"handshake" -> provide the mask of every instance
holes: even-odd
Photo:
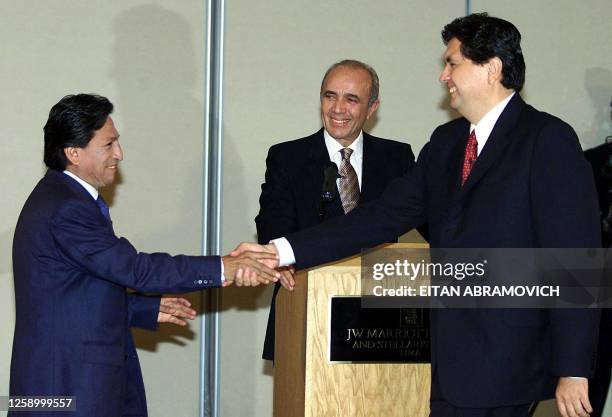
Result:
[[[241,243],[231,252],[221,258],[223,264],[225,281],[223,283],[223,288],[233,284],[237,286],[256,286],[260,284],[267,284],[273,282],[280,282],[283,287],[291,291],[295,284],[293,267],[279,267],[279,257],[275,244],[261,245],[254,243]],[[196,317],[196,311],[191,308],[191,304],[186,298],[170,296],[161,296],[158,318],[158,323],[171,323],[181,326],[187,326],[185,319],[192,320]]]
[[[275,244],[260,245],[255,243],[247,243],[243,242],[227,255],[221,258],[223,263],[225,281],[222,286],[227,286],[234,284],[237,286],[256,286],[260,284],[267,284],[273,282],[280,282],[283,287],[289,290],[293,290],[295,284],[293,267],[279,267],[279,256]]]

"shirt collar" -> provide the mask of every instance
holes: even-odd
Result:
[[[94,187],[71,172],[67,170],[64,170],[63,173],[72,178],[76,181],[92,196],[94,200],[97,200],[99,193]]]
[[[332,160],[334,154],[341,151],[344,147],[324,129],[325,144],[329,155]],[[355,157],[357,161],[361,160],[363,152],[363,131],[360,131],[358,137],[347,147],[353,150],[351,157]]]
[[[509,102],[516,92],[514,92],[491,109],[476,125],[472,124],[470,126],[470,132],[475,131],[478,144],[478,155],[481,151],[489,137],[495,125],[501,114]]]

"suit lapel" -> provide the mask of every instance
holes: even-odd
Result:
[[[469,123],[465,118],[456,131],[456,139],[449,162],[448,188],[450,199],[448,218],[449,223],[455,226],[455,233],[461,233],[463,225],[462,221],[464,208],[471,191],[499,158],[503,156],[505,151],[512,139],[511,133],[525,104],[518,94],[515,94],[501,114],[492,131],[465,184],[461,186],[460,182],[465,150],[469,133]]]
[[[452,138],[444,139],[452,142],[449,157],[448,169],[446,177],[447,181],[446,188],[449,203],[447,215],[451,224],[457,224],[461,214],[465,199],[465,193],[462,191],[460,182],[465,149],[469,133],[469,129],[470,123],[465,119],[461,119],[461,123],[458,124],[456,131],[452,134]]]
[[[382,150],[371,136],[364,132],[363,137],[362,168],[362,177],[360,197],[360,204],[366,202],[373,200],[378,191],[384,189],[385,185],[383,175],[381,175],[381,164],[384,164],[387,159]]]
[[[458,127],[455,134],[455,138],[453,147],[451,151],[449,163],[448,180],[447,189],[454,195],[461,189],[461,176],[463,165],[465,149],[466,147],[469,134],[469,128],[470,124],[466,119],[462,119],[462,122]]]
[[[45,178],[51,181],[57,181],[69,187],[75,191],[85,200],[91,203],[97,212],[104,218],[105,222],[110,228],[114,235],[113,223],[107,219],[100,211],[100,209],[95,201],[89,192],[80,184],[73,178],[61,172],[54,170],[49,169],[45,175]]]
[[[461,194],[466,194],[473,188],[500,157],[504,155],[504,151],[511,142],[511,135],[509,134],[514,128],[521,112],[526,105],[520,96],[516,93],[499,117],[480,155],[477,159],[467,180],[463,187],[461,187]]]

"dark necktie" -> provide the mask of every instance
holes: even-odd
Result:
[[[107,220],[110,223],[112,223],[110,216],[109,208],[105,202],[101,195],[100,194],[96,200],[96,202],[100,210],[103,215]]]
[[[465,150],[463,166],[462,170],[461,185],[463,186],[467,180],[475,162],[477,158],[477,141],[474,129],[470,134],[468,138],[467,144]]]
[[[342,156],[342,162],[339,171],[341,177],[339,181],[339,191],[343,207],[345,213],[347,213],[354,209],[358,204],[360,195],[358,179],[355,171],[353,167],[350,163],[350,157],[353,151],[351,148],[345,148],[340,151]]]

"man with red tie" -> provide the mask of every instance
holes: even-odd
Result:
[[[513,23],[482,13],[456,19],[443,28],[442,37],[446,47],[443,57],[445,65],[440,78],[450,97],[450,104],[462,117],[437,127],[421,152],[412,173],[393,182],[379,199],[356,209],[348,215],[274,241],[269,245],[257,248],[252,244],[243,244],[236,252],[247,249],[278,251],[282,265],[294,264],[298,270],[357,253],[361,248],[372,247],[425,222],[429,223],[429,240],[432,248],[587,248],[600,247],[597,200],[592,174],[583,156],[577,136],[568,124],[525,103],[519,95],[525,80],[525,64],[520,44],[521,35]],[[431,313],[432,359],[431,417],[463,416],[470,417],[525,417],[533,403],[556,396],[559,410],[563,417],[585,416],[592,411],[588,396],[588,378],[593,372],[599,315],[597,310],[489,309],[433,309]]]

